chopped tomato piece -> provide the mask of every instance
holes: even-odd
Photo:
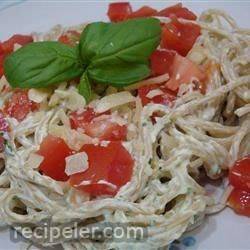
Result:
[[[57,181],[66,181],[70,178],[66,175],[65,171],[66,163],[65,158],[71,155],[72,151],[67,145],[63,139],[50,135],[48,135],[43,141],[40,146],[39,152],[38,150],[37,153],[45,158],[43,160],[39,167],[39,169],[44,175],[48,176]]]
[[[11,97],[5,104],[4,109],[4,113],[8,114],[10,116],[15,118],[19,121],[21,121],[32,111],[34,111],[38,109],[39,105],[36,103],[30,100],[29,100],[27,91],[18,89],[19,90],[14,91],[14,92]]]
[[[166,50],[157,50],[153,52],[150,58],[150,59],[152,74],[153,75],[158,76],[156,75],[161,75],[166,73],[170,73],[170,69],[173,62],[175,56],[175,52],[174,51]]]
[[[14,46],[14,44],[18,44],[22,46],[23,46],[29,43],[33,42],[33,40],[32,36],[27,35],[23,35],[15,34],[17,35],[13,35],[12,37],[5,41],[0,43],[0,53],[3,52],[8,54],[12,52],[13,52]]]
[[[134,162],[131,156],[127,150],[123,146],[120,142],[111,142],[106,146],[87,144],[82,147],[81,151],[86,153],[88,157],[89,166],[87,170],[81,173],[77,173],[71,176],[70,177],[70,184],[74,187],[78,189],[88,193],[94,196],[101,195],[115,195],[120,188],[128,182],[130,181],[132,175]]]
[[[85,111],[81,112],[74,112],[70,114],[71,127],[74,128],[72,129],[82,128],[86,134],[90,136],[95,138],[99,138],[101,140],[115,141],[118,140],[124,140],[126,139],[127,131],[127,127],[124,125],[122,126],[112,121],[112,116],[106,113],[104,114],[96,114],[93,109],[89,108]]]
[[[15,43],[22,45],[22,46],[28,43],[33,42],[33,40],[32,36],[25,35],[21,35],[15,34],[17,35],[14,35],[9,39],[3,42],[0,42],[0,76],[1,78],[4,73],[3,68],[3,63],[6,56],[13,52],[14,48],[14,44],[17,44]]]
[[[173,6],[168,7],[158,12],[157,15],[158,16],[171,17],[169,16],[174,15],[178,18],[181,18],[191,20],[196,20],[197,18],[197,16],[192,12],[186,8],[182,6],[182,3],[179,3]]]
[[[109,7],[107,15],[108,15],[109,19],[113,22],[117,22],[122,21],[127,19],[128,17],[132,12],[132,8],[129,2],[119,2],[117,3],[113,3],[109,4]]]
[[[70,30],[61,35],[58,39],[58,41],[67,45],[74,46],[77,44],[80,39],[80,33],[74,30]]]
[[[193,46],[196,40],[200,34],[200,28],[198,25],[190,23],[182,23],[177,20],[177,18],[172,18],[172,22],[163,25],[162,30],[162,34],[161,47],[166,49],[173,50],[177,51],[180,55],[184,56],[188,55],[187,54]]]
[[[77,111],[71,113],[70,116],[71,128],[73,129],[82,128],[84,129],[86,125],[87,124],[91,122],[96,116],[97,118],[96,112],[95,114],[94,109],[90,108],[85,109],[87,110],[81,112]]]
[[[153,85],[148,85],[140,87],[138,90],[138,94],[141,99],[143,106],[148,105],[146,104],[151,103],[162,104],[167,106],[171,106],[172,102],[176,99],[176,96],[174,92],[166,88],[164,85],[152,84]],[[152,91],[159,89],[159,94],[153,97],[152,98],[148,97],[149,92]]]
[[[166,83],[166,87],[173,91],[177,91],[180,85],[184,83],[188,83],[192,82],[195,84],[197,89],[199,89],[203,94],[205,91],[206,87],[204,83],[202,82],[204,82],[206,78],[206,74],[194,63],[188,59],[177,54],[176,53],[171,69],[170,78],[168,82]]]
[[[153,16],[157,14],[157,10],[154,9],[148,6],[144,6],[142,7],[136,11],[132,12],[128,17],[129,18],[137,18],[148,17]]]
[[[229,180],[230,184],[234,186],[235,188],[240,189],[245,191],[250,192],[250,155],[245,157],[244,158],[237,161],[234,165],[230,171],[229,176]]]
[[[235,188],[231,193],[228,200],[228,205],[237,213],[246,216],[250,217],[250,192]]]

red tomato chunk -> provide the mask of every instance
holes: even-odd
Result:
[[[38,109],[39,107],[39,105],[34,102],[30,100],[29,100],[27,91],[26,90],[22,90],[18,89],[14,91],[11,97],[5,104],[4,109],[4,113],[8,114],[10,117],[14,117],[15,118],[19,121],[21,121],[26,118],[27,115],[32,111],[34,111]]]
[[[100,140],[115,141],[122,140],[126,140],[127,131],[127,127],[124,125],[122,126],[112,121],[111,115],[107,114],[108,113],[103,114],[99,114],[95,113],[93,109],[89,108],[86,111],[80,112],[77,111],[70,114],[71,127],[74,129],[80,128],[83,129],[86,134],[94,138],[99,138]]]
[[[177,54],[176,54],[172,65],[170,69],[170,78],[168,82],[167,80],[166,87],[173,91],[177,91],[181,84],[193,82],[196,84],[195,88],[200,90],[202,92],[200,93],[205,93],[206,86],[205,85],[206,74],[204,73],[200,67],[188,59]]]
[[[170,17],[174,15],[175,16],[178,18],[181,18],[191,20],[196,20],[197,18],[197,16],[192,12],[186,8],[184,7],[182,7],[182,3],[179,3],[173,6],[168,7],[162,10],[157,13],[157,16]]]
[[[157,50],[153,52],[150,58],[151,69],[152,71],[152,75],[156,76],[168,73],[170,74],[171,70],[172,63],[173,63],[176,52],[169,50]]]
[[[43,141],[40,146],[39,152],[38,150],[37,153],[45,158],[43,160],[39,167],[39,169],[44,175],[48,176],[57,181],[66,181],[70,178],[66,175],[65,171],[66,163],[65,158],[73,154],[72,150],[67,146],[67,145],[63,139],[50,135],[48,135]]]
[[[190,23],[185,23],[185,24],[178,21],[177,18],[173,18],[171,22],[163,25],[162,30],[162,34],[161,47],[166,49],[173,50],[174,50],[183,56],[186,56],[194,44],[200,34],[200,28],[198,25]]]
[[[234,188],[229,197],[228,202],[229,205],[236,213],[250,217],[250,154],[242,159],[238,160],[234,165],[230,171],[229,176],[229,181],[230,183]]]
[[[13,52],[14,48],[14,44],[18,44],[22,46],[23,46],[26,44],[33,42],[33,40],[32,36],[25,35],[21,35],[15,34],[17,35],[14,35],[9,39],[3,42],[0,42],[0,77],[4,74],[3,69],[3,63],[6,56]]]
[[[148,6],[144,6],[142,7],[136,11],[132,12],[128,17],[129,18],[137,18],[148,17],[153,16],[157,14],[157,10],[154,9]]]
[[[138,90],[138,94],[141,99],[143,106],[147,105],[149,103],[162,104],[167,106],[171,106],[172,102],[176,99],[176,96],[174,92],[166,88],[165,85],[151,84],[153,85],[148,85],[140,87]],[[159,89],[162,93],[151,98],[150,98],[147,96],[149,92],[157,89]]]
[[[132,12],[132,8],[129,2],[119,2],[117,3],[113,3],[109,4],[109,7],[107,15],[108,15],[110,20],[113,22],[117,22],[122,21],[127,19],[128,17]]]
[[[234,186],[236,188],[242,189],[242,190],[250,192],[250,156],[247,156],[242,159],[238,160],[232,168],[229,174],[229,178],[230,184]]]
[[[240,189],[234,189],[231,193],[229,197],[228,202],[229,206],[238,214],[250,217],[250,192],[245,191]]]
[[[115,195],[121,187],[130,181],[132,175],[134,162],[131,156],[127,150],[122,146],[121,142],[111,142],[106,146],[89,144],[82,147],[81,151],[85,152],[88,156],[89,168],[82,173],[78,173],[70,176],[70,184],[74,187],[87,193],[91,194],[92,196],[103,195]]]

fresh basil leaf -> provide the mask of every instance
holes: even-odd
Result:
[[[97,67],[90,67],[88,70],[89,77],[93,80],[97,82],[111,85],[117,87],[125,86],[131,84],[135,82],[143,79],[149,76],[150,75],[150,71],[149,67],[145,64],[130,64],[122,62],[118,63],[120,64],[108,65],[110,64],[105,65],[101,65]]]
[[[50,85],[73,79],[80,76],[84,70],[80,62],[76,49],[57,42],[47,41],[49,42],[39,42],[31,43],[21,48],[7,57],[4,63],[4,69],[6,77],[12,87],[27,88],[37,88],[46,87]]]
[[[80,94],[84,97],[87,103],[90,101],[92,93],[91,95],[91,87],[88,76],[86,70],[85,72],[82,76],[80,80],[80,82],[78,86],[78,90]]]
[[[81,36],[79,47],[81,57],[84,62],[88,62],[90,71],[91,72],[90,76],[101,82],[109,81],[112,84],[119,82],[123,84],[130,84],[133,78],[137,80],[147,76],[149,71],[148,66],[149,57],[159,44],[161,32],[160,21],[154,18],[141,18],[139,19],[134,19],[118,23],[105,23],[99,22],[90,24],[86,27]],[[129,71],[130,68],[131,74],[127,78],[128,80],[121,78],[124,77],[124,73]],[[121,69],[125,67],[122,74],[118,71],[116,69]],[[117,82],[112,82],[114,78]],[[133,71],[136,75],[133,77]],[[136,67],[135,71],[132,67]]]

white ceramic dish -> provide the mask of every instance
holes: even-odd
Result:
[[[34,31],[46,31],[54,25],[59,23],[68,26],[84,22],[88,22],[107,19],[106,15],[108,3],[108,1],[21,1],[6,1],[0,0],[0,40],[6,39],[10,36],[15,33],[25,34]],[[246,217],[236,216],[231,210],[227,209],[219,214],[214,216],[210,216],[202,226],[194,232],[187,234],[189,237],[172,246],[172,250],[183,249],[195,249],[204,250],[209,249],[213,250],[228,249],[246,250],[250,249],[250,240],[249,236],[250,228],[250,219]],[[233,16],[242,27],[249,27],[250,1],[206,1],[188,1],[183,3],[193,11],[199,14],[204,10],[210,8],[218,8],[224,10]],[[10,234],[8,230],[0,231],[0,249],[10,250],[13,249],[19,249],[21,243],[14,243],[10,241]],[[171,1],[130,1],[135,8],[139,7],[146,4],[159,9],[175,3]]]

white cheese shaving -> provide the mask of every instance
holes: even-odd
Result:
[[[16,51],[22,47],[23,46],[17,43],[15,43],[14,46],[14,51]]]
[[[41,103],[46,100],[51,93],[49,92],[52,92],[47,89],[46,90],[44,89],[30,89],[28,92],[28,96],[30,100],[35,102],[37,103]]]
[[[135,101],[135,97],[130,94],[132,93],[125,91],[121,91],[123,92],[120,92],[106,96],[99,100],[96,105],[95,110],[98,113],[102,113],[107,111],[111,109],[112,108],[129,103]]]
[[[84,107],[86,104],[86,102],[83,96],[78,93],[78,92],[71,90],[70,92],[69,90],[68,103],[67,101],[67,106],[71,111],[75,111],[79,109]]]
[[[100,180],[96,183],[100,184],[104,184],[115,190],[116,188],[117,190],[117,186],[111,183],[106,181],[107,180]]]
[[[167,73],[156,77],[148,78],[150,79],[143,80],[134,84],[130,85],[126,87],[125,86],[125,90],[131,90],[138,89],[140,87],[153,84],[160,84],[168,81],[169,79],[169,74]]]
[[[33,153],[31,153],[25,165],[29,168],[36,169],[38,168],[44,159],[44,157],[40,155]]]
[[[69,176],[74,174],[83,172],[87,170],[88,168],[88,157],[86,153],[84,152],[80,152],[82,153],[79,153],[69,156],[65,158],[66,162],[65,173]]]
[[[154,89],[154,90],[149,91],[147,95],[145,96],[148,98],[152,99],[153,97],[158,96],[164,94],[162,90],[158,89]]]
[[[84,180],[81,182],[77,185],[76,184],[77,187],[82,186],[90,185],[91,183],[91,181],[89,180]]]

